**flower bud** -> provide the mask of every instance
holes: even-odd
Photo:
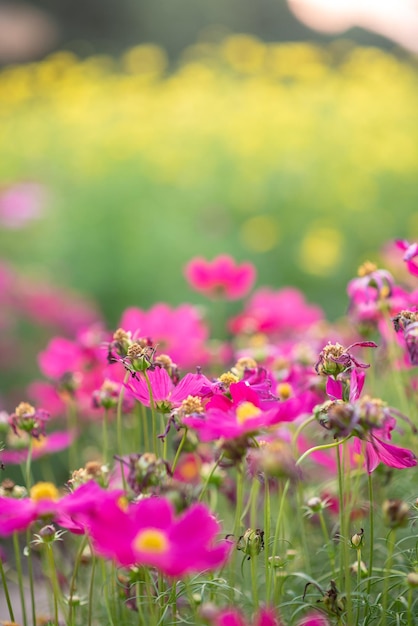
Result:
[[[351,538],[351,547],[355,549],[359,549],[361,547],[363,540],[364,532],[365,531],[361,528],[359,532],[355,533]]]
[[[259,529],[254,529],[249,528],[245,532],[243,536],[241,536],[237,543],[237,549],[241,551],[250,558],[259,554],[264,548],[264,531]]]
[[[414,588],[418,587],[418,572],[410,572],[407,576],[406,581],[407,579],[407,583],[410,587],[414,587]]]

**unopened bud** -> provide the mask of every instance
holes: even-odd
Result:
[[[355,549],[359,549],[363,542],[364,530],[362,529],[361,528],[359,532],[354,534],[351,538],[351,547]]]

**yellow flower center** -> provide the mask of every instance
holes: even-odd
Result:
[[[120,496],[117,501],[117,504],[120,509],[124,512],[125,512],[128,510],[129,506],[129,502],[126,496]]]
[[[292,387],[289,383],[285,382],[284,383],[280,383],[277,385],[276,392],[278,396],[281,400],[285,400],[291,397],[292,393]]]
[[[46,436],[42,436],[38,439],[33,439],[32,441],[32,445],[33,449],[41,450],[47,446],[47,441],[48,441]]]
[[[236,413],[237,421],[241,424],[250,419],[257,417],[261,414],[261,410],[252,403],[247,401],[245,401],[238,406]]]
[[[168,550],[168,541],[164,532],[158,529],[153,528],[149,528],[139,532],[134,540],[134,548],[139,551],[151,554],[162,554]]]
[[[59,500],[59,492],[56,486],[49,482],[37,482],[30,490],[30,495],[31,499],[35,501],[48,500]]]

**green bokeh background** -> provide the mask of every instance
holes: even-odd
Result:
[[[376,260],[383,244],[397,237],[415,239],[417,230],[418,110],[417,63],[405,54],[360,47],[347,40],[318,45],[298,43],[266,44],[252,37],[236,35],[222,40],[201,39],[197,45],[186,49],[176,64],[168,61],[163,49],[152,45],[139,46],[115,59],[103,55],[80,60],[71,53],[59,52],[43,61],[4,69],[0,75],[0,128],[1,178],[4,185],[23,180],[39,180],[49,192],[43,217],[20,231],[0,231],[1,254],[36,279],[42,277],[97,299],[111,327],[117,324],[121,311],[129,305],[148,307],[155,302],[205,301],[191,292],[181,274],[185,263],[197,254],[209,258],[228,252],[239,260],[250,260],[257,266],[260,285],[301,287],[311,301],[321,304],[333,319],[346,309],[345,285],[365,258]]]

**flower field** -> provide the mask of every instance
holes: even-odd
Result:
[[[148,309],[131,307],[123,311],[116,328],[108,329],[87,305],[76,304],[71,317],[71,299],[67,293],[67,315],[61,315],[62,290],[42,302],[43,320],[66,328],[66,334],[52,336],[37,356],[38,375],[26,389],[22,388],[14,410],[1,412],[3,479],[0,486],[2,623],[79,626],[99,624],[246,626],[416,625],[418,589],[416,448],[417,442],[416,379],[418,314],[416,309],[417,245],[400,239],[392,245],[391,258],[399,260],[399,277],[366,261],[348,284],[349,312],[338,324],[330,324],[320,306],[310,303],[297,288],[254,288],[256,268],[224,254],[214,259],[192,258],[184,269],[184,281],[209,301],[205,320],[197,307],[186,303],[174,308],[161,301]],[[24,304],[35,322],[33,300],[16,297],[16,285],[2,272],[3,328]],[[209,316],[218,307],[246,297],[236,316],[226,319],[228,339],[215,342]],[[46,592],[50,604],[39,606],[40,589]]]

